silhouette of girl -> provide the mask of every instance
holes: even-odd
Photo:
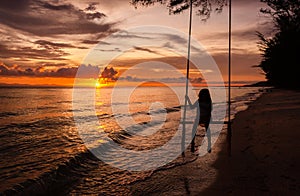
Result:
[[[198,125],[205,127],[206,132],[208,141],[208,145],[207,150],[210,154],[211,150],[211,136],[210,132],[209,125],[211,119],[212,103],[211,97],[208,89],[203,89],[199,92],[198,96],[198,100],[193,104],[191,102],[188,96],[186,97],[191,109],[193,109],[197,107],[197,112],[196,121],[194,122],[192,135],[193,137],[191,145],[191,151],[194,152],[195,150],[195,136],[197,129]],[[199,119],[199,122],[197,122],[197,119]]]

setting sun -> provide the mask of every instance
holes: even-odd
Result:
[[[102,77],[98,78],[95,84],[96,89],[97,88],[100,88],[108,86],[112,83],[110,82],[109,82],[107,78],[100,78]]]
[[[101,86],[100,82],[97,80],[95,84],[96,89],[97,88],[100,88]]]

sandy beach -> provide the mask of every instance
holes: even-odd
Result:
[[[232,125],[232,155],[230,158],[227,153],[226,132],[222,133],[213,147],[212,153],[199,158],[195,161],[191,163],[166,170],[157,171],[149,178],[144,181],[137,182],[131,185],[131,195],[228,195],[299,195],[300,189],[300,173],[298,167],[300,163],[300,143],[298,140],[300,134],[299,130],[300,124],[299,118],[300,114],[300,91],[273,89],[271,91],[264,94],[254,102],[250,104],[248,109],[237,114]]]

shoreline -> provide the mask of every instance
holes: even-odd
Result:
[[[249,103],[246,110],[238,112],[233,120],[232,129],[232,156],[228,158],[227,151],[226,134],[223,130],[213,148],[213,152],[202,157],[191,163],[167,170],[154,172],[150,177],[143,181],[137,182],[130,185],[131,195],[149,195],[222,195],[220,194],[245,195],[280,195],[284,194],[295,195],[299,194],[300,188],[299,179],[300,175],[297,169],[300,161],[300,153],[296,149],[300,149],[300,145],[297,139],[300,135],[298,128],[300,124],[297,117],[300,116],[300,92],[288,90],[274,89],[272,91],[261,95],[258,99]]]

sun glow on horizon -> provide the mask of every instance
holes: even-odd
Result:
[[[100,88],[101,86],[100,82],[98,81],[96,81],[95,86],[96,88]]]
[[[108,80],[110,79],[101,77],[97,79],[95,83],[95,87],[98,88],[108,87],[113,85],[115,83]]]

